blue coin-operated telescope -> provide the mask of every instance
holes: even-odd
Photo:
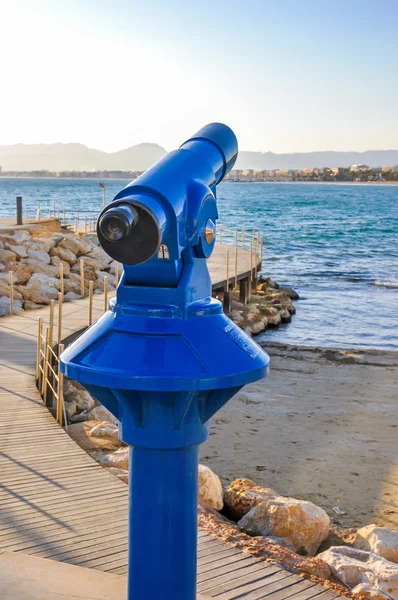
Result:
[[[206,263],[214,248],[217,213],[216,186],[232,168],[237,156],[237,139],[230,128],[216,123],[204,127],[177,150],[168,154],[150,169],[122,190],[100,215],[97,230],[100,244],[111,257],[124,264],[124,272],[108,311],[61,355],[61,369],[67,376],[80,382],[118,418],[121,439],[130,445],[130,476],[128,600],[193,600],[196,596],[197,497],[198,446],[208,438],[207,422],[244,385],[262,378],[267,374],[269,358],[258,345],[223,314],[221,303],[211,297],[212,287]]]

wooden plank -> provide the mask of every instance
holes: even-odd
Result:
[[[119,539],[123,536],[127,539],[127,520],[123,519],[107,523],[105,522],[99,525],[95,519],[90,522],[91,526],[86,530],[83,525],[78,532],[64,532],[63,534],[57,533],[47,534],[44,539],[40,534],[34,538],[17,543],[8,546],[8,550],[13,551],[24,551],[32,548],[36,548],[36,555],[48,552],[53,552],[54,543],[62,543],[62,548],[66,549],[70,546],[75,547],[78,545],[84,544],[86,540],[96,540],[99,544],[102,538],[117,535]]]
[[[242,553],[234,555],[228,555],[227,557],[219,558],[214,558],[214,560],[203,564],[198,563],[198,573],[205,573],[211,571],[220,567],[233,565],[233,564],[246,559],[246,556]]]
[[[55,539],[60,542],[65,539],[78,538],[86,532],[86,527],[90,527],[94,531],[100,532],[102,530],[97,528],[98,524],[98,518],[92,515],[88,517],[84,517],[81,521],[73,520],[70,521],[72,528],[68,530],[57,528],[52,525],[44,526],[37,528],[22,531],[17,533],[13,530],[5,535],[0,535],[0,541],[4,544],[15,544],[23,546],[14,549],[20,551],[31,547],[42,548],[53,543]],[[116,527],[123,526],[125,532],[123,540],[127,535],[127,517],[119,517],[119,519],[116,514],[112,516],[112,522]]]
[[[239,562],[229,562],[225,565],[220,567],[216,567],[214,563],[212,569],[206,571],[199,567],[197,580],[198,584],[204,583],[212,579],[223,576],[224,574],[230,577],[235,573],[243,569],[258,565],[259,561],[258,561],[248,555],[243,557]]]
[[[217,571],[210,571],[211,578],[210,576],[206,581],[198,581],[198,591],[205,592],[224,583],[239,579],[240,577],[244,577],[249,575],[253,577],[259,571],[264,573],[264,565],[259,561],[244,567],[222,574],[216,575]]]
[[[198,565],[204,565],[209,563],[213,563],[213,561],[216,561],[220,559],[227,558],[235,556],[240,556],[241,552],[232,548],[225,548],[227,549],[223,549],[216,554],[214,554],[209,557],[199,558],[198,561]]]
[[[237,589],[241,590],[245,591],[254,589],[284,578],[290,574],[277,567],[264,567],[264,569],[258,571],[253,574],[242,575],[238,575],[238,577],[233,577],[226,581],[218,585],[217,584],[207,589],[207,595],[212,597],[225,594],[230,593],[232,598]],[[247,588],[248,585],[254,587]]]
[[[258,600],[279,590],[287,587],[291,582],[291,580],[294,576],[287,572],[282,570],[275,574],[256,579],[243,585],[237,585],[232,589],[227,584],[224,588],[229,588],[224,592],[223,590],[216,592],[212,589],[206,593],[211,597],[217,596],[218,600],[233,600],[234,598],[247,596],[251,600]]]
[[[91,500],[91,505],[86,506],[80,510],[78,508],[73,515],[69,513],[67,507],[63,513],[57,513],[54,518],[44,515],[39,516],[32,511],[15,522],[10,523],[8,518],[2,527],[0,525],[0,542],[3,538],[3,534],[11,532],[16,536],[27,535],[30,529],[43,531],[47,527],[63,529],[63,528],[73,526],[78,526],[79,521],[84,521],[93,511],[93,503]],[[120,506],[116,509],[112,509],[112,505],[116,502],[111,503],[105,502],[99,507],[95,506],[95,514],[99,517],[108,515],[108,519],[120,513]],[[64,517],[68,518],[64,521],[59,520]],[[56,525],[57,520],[61,522]]]
[[[272,594],[272,600],[308,600],[315,597],[318,592],[316,584],[307,580],[303,580],[298,582],[297,582],[287,588],[279,591]]]

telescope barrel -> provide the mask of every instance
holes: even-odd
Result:
[[[198,211],[202,211],[201,204],[208,196],[212,197],[212,204],[208,202],[200,227],[201,232],[209,218],[214,225],[217,215],[215,196],[216,185],[227,175],[234,165],[238,154],[238,143],[235,135],[229,127],[220,123],[211,123],[201,129],[184,143],[180,148],[167,154],[157,163],[123,189],[100,214],[97,226],[98,239],[103,249],[114,259],[127,265],[140,265],[155,257],[161,244],[166,245],[170,260],[181,261],[181,250],[188,245],[187,230],[192,237],[194,228],[199,229]],[[210,255],[214,244],[209,243],[204,251],[205,240],[198,250],[202,258]],[[197,245],[202,234],[197,230],[196,235]],[[181,268],[181,264],[174,269],[175,273]],[[179,275],[173,275],[175,282]]]
[[[211,123],[202,128],[182,145],[180,149],[186,149],[195,150],[195,143],[200,142],[209,143],[217,147],[220,153],[219,165],[214,169],[218,180],[214,183],[218,184],[230,171],[233,167],[236,161],[238,153],[238,144],[237,139],[233,131],[227,126],[221,123]]]

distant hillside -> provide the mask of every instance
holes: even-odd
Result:
[[[109,153],[89,148],[85,145],[72,143],[64,144],[35,144],[31,145],[21,144],[10,146],[0,146],[0,165],[4,171],[32,171],[36,170],[59,171],[91,171],[106,170],[143,171],[157,161],[165,154],[166,150],[157,144],[147,143],[142,143],[114,153]],[[314,167],[347,167],[353,164],[365,164],[373,167],[394,165],[398,164],[398,150],[377,150],[364,152],[319,152],[282,154],[241,151],[235,168],[260,170],[269,169],[298,169]]]
[[[239,153],[238,159],[235,168],[240,169],[270,170],[275,169],[291,169],[335,167],[347,167],[357,164],[365,164],[371,167],[389,166],[398,164],[398,150],[372,150],[364,152],[346,152],[330,151],[303,153],[277,154],[270,152],[265,153],[245,151]]]
[[[31,145],[21,144],[10,146],[0,146],[0,165],[3,171],[32,171],[36,170],[61,171],[124,170],[143,171],[161,158],[167,152],[157,144],[144,143],[113,153],[109,153],[89,148],[84,145],[71,143],[65,144],[58,143],[56,144],[35,144]]]

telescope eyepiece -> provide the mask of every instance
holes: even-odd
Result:
[[[111,208],[102,215],[99,222],[99,228],[103,237],[110,242],[117,242],[129,236],[138,219],[137,211],[132,206],[126,205],[121,205],[116,207]]]
[[[138,194],[134,199],[129,198],[115,201],[104,209],[99,217],[97,224],[97,234],[99,243],[108,255],[115,260],[123,264],[136,265],[147,261],[156,253],[161,242],[165,218],[160,220],[146,204],[151,201],[146,197],[140,198]]]

